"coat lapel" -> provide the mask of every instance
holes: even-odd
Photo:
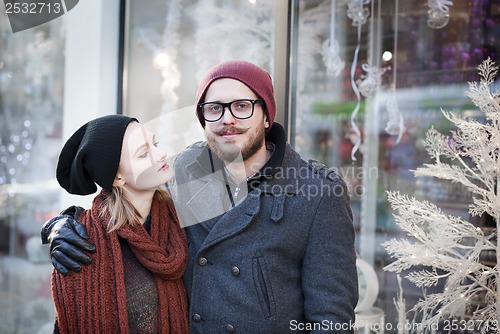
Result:
[[[252,221],[255,215],[258,214],[261,208],[260,204],[261,196],[260,197],[261,191],[258,189],[253,190],[240,204],[224,214],[220,219],[213,227],[204,241],[202,248],[206,248],[236,234],[247,227]]]
[[[225,191],[225,187],[220,178],[215,175],[211,175],[199,180],[192,181],[192,184],[188,184],[182,185],[194,189],[188,193],[195,193],[191,198],[186,201],[186,205],[188,209],[195,218],[195,222],[190,223],[190,225],[197,223],[200,223],[221,215],[231,209],[231,204],[227,194]]]

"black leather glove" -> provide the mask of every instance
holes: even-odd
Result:
[[[63,275],[67,275],[70,270],[77,272],[81,270],[81,264],[89,265],[92,262],[90,257],[83,251],[95,252],[95,246],[88,241],[89,237],[86,230],[85,226],[76,220],[84,209],[76,206],[72,206],[65,210],[58,216],[51,219],[44,223],[42,227],[41,234],[42,244],[49,244],[50,252],[52,263],[56,270]]]

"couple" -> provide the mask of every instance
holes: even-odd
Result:
[[[74,331],[111,332],[220,333],[353,332],[338,329],[354,323],[354,309],[358,298],[354,232],[346,185],[337,174],[314,162],[306,162],[287,144],[284,129],[274,121],[276,109],[271,78],[266,71],[246,61],[232,60],[216,65],[204,77],[197,92],[196,112],[208,141],[193,144],[177,157],[174,168],[175,177],[169,183],[177,215],[161,184],[170,179],[169,166],[164,163],[165,155],[156,148],[153,136],[133,119],[114,115],[119,126],[114,127],[117,133],[105,134],[106,142],[96,143],[97,151],[104,146],[123,147],[112,155],[87,154],[88,159],[78,158],[89,137],[98,136],[98,131],[88,131],[89,122],[80,140],[70,146],[76,156],[65,162],[70,172],[62,173],[59,167],[70,139],[61,153],[58,169],[58,180],[70,192],[94,193],[96,183],[104,189],[94,200],[92,210],[70,209],[45,224],[42,230],[42,241],[50,244],[52,260],[56,270],[53,275],[53,288],[59,327],[77,326]],[[128,201],[127,210],[118,211],[116,201]],[[76,190],[59,178],[76,179]],[[89,170],[79,171],[78,165],[91,164]],[[140,140],[131,140],[135,133],[141,133]],[[185,228],[179,228],[177,214]],[[99,216],[93,206],[104,213]],[[117,138],[106,141],[111,134]]]

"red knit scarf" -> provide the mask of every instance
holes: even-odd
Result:
[[[106,229],[109,217],[103,219],[98,216],[107,193],[102,192],[93,200],[92,209],[85,212],[78,218],[87,228],[90,239],[96,246],[97,252],[91,255],[93,263],[83,267],[80,273],[71,273],[64,277],[53,269],[52,276],[52,288],[60,333],[128,333],[128,320],[126,294],[124,276],[127,270],[124,266],[118,236],[127,240],[134,254],[143,266],[153,273],[158,293],[158,326],[160,333],[184,334],[188,332],[188,314],[187,299],[182,279],[187,263],[187,241],[184,230],[180,226],[172,203],[153,201],[151,212],[151,229],[149,234],[142,225],[127,225],[109,234]]]

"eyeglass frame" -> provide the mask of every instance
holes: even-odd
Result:
[[[225,103],[221,102],[206,102],[198,104],[198,109],[201,114],[206,122],[216,122],[222,119],[225,113],[226,108],[229,109],[229,110],[231,114],[234,118],[242,120],[251,118],[254,114],[255,104],[259,104],[263,105],[264,101],[261,99],[239,99],[229,102]],[[235,116],[231,109],[231,105],[236,102],[240,102],[238,101],[247,101],[251,103],[252,105],[252,110],[251,114],[247,117],[242,118],[240,117]],[[203,106],[209,104],[217,104],[222,106],[222,110],[221,114],[219,118],[215,120],[207,120],[204,115],[203,110]]]

